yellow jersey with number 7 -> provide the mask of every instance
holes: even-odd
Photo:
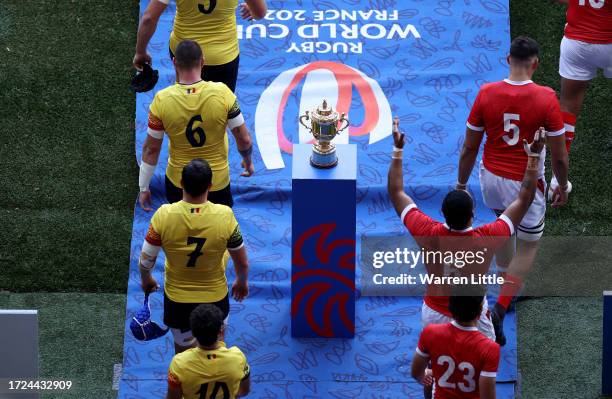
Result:
[[[181,201],[175,203],[162,205],[152,217],[146,240],[150,243],[161,246],[165,254],[165,280],[164,289],[166,294],[172,301],[182,303],[212,303],[223,299],[228,293],[227,279],[225,273],[229,255],[227,250],[239,250],[244,244],[237,221],[231,209],[227,206],[208,202],[201,204],[194,204]]]
[[[170,36],[170,49],[174,53],[179,43],[184,40],[194,40],[199,43],[204,54],[206,65],[219,65],[226,64],[234,60],[239,54],[239,46],[237,36],[236,11],[238,0],[176,0],[176,12],[173,29]]]
[[[149,127],[155,130],[165,131],[169,139],[169,156],[166,174],[171,182],[177,187],[182,187],[180,183],[182,170],[192,159],[203,158],[208,162],[213,172],[212,186],[211,191],[217,191],[226,187],[230,182],[228,156],[229,147],[226,131],[228,120],[239,114],[240,110],[234,94],[224,83],[202,81],[189,85],[175,84],[160,91],[156,94],[150,106],[149,119]]]

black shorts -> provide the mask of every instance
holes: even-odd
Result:
[[[183,332],[190,330],[190,316],[192,312],[200,303],[181,303],[175,302],[168,298],[164,292],[164,314],[163,321],[165,325],[171,328],[179,329]],[[221,309],[225,319],[229,314],[229,292],[221,301],[211,303]]]
[[[203,67],[201,76],[203,80],[207,81],[220,82],[226,84],[232,92],[235,92],[239,66],[239,55],[236,58],[228,63],[220,65],[206,65]],[[174,53],[169,49],[170,58],[174,60]]]
[[[212,203],[225,205],[229,207],[233,207],[233,196],[232,198],[230,183],[225,188],[215,191],[210,191],[208,194],[208,200],[212,202]],[[182,188],[176,187],[170,180],[166,175],[165,178],[165,182],[166,198],[169,203],[174,203],[182,200],[183,193]]]

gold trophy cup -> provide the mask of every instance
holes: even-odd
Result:
[[[311,111],[306,111],[304,115],[300,116],[299,121],[315,138],[313,146],[313,151],[310,160],[311,165],[318,168],[331,168],[337,165],[338,161],[335,145],[331,142],[333,138],[349,126],[349,122],[344,113],[340,114],[332,109],[328,104],[326,100],[323,100],[322,104]],[[338,123],[344,121],[345,125],[339,129]],[[303,121],[310,121],[310,127]]]

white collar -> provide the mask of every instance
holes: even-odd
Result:
[[[444,222],[443,226],[449,230],[449,231],[454,232],[461,233],[465,233],[469,232],[473,230],[473,227],[471,226],[465,229],[461,230],[455,230],[451,228],[445,223]]]
[[[474,326],[470,327],[466,327],[459,324],[454,320],[452,320],[451,323],[453,326],[463,331],[478,331],[478,328]]]
[[[532,80],[516,81],[511,80],[506,78],[504,81],[505,82],[511,85],[518,86],[527,85],[525,84],[533,83]]]

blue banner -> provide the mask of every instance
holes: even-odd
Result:
[[[268,1],[269,13],[264,21],[237,21],[241,52],[237,95],[248,126],[256,142],[254,154],[256,173],[251,177],[240,177],[240,157],[231,138],[230,149],[231,182],[235,198],[234,210],[243,232],[251,264],[251,296],[241,304],[232,301],[227,338],[228,345],[238,345],[245,353],[252,367],[253,398],[303,398],[422,397],[422,389],[410,376],[410,364],[420,330],[421,298],[399,297],[359,297],[356,304],[355,339],[290,339],[291,195],[291,150],[294,143],[309,143],[313,138],[298,124],[299,115],[319,104],[323,98],[350,119],[351,127],[334,141],[358,145],[357,190],[357,249],[361,235],[407,234],[386,196],[386,176],[391,156],[391,116],[398,116],[407,135],[404,166],[406,190],[431,217],[441,219],[440,206],[443,196],[454,186],[467,115],[481,84],[505,78],[507,71],[505,56],[509,43],[508,2],[504,0],[369,0],[315,0]],[[143,344],[132,337],[126,323],[124,371],[119,398],[164,398],[167,368],[174,352],[170,336]],[[156,91],[174,82],[175,76],[168,54],[168,39],[176,6],[171,1],[149,46],[155,68],[161,69]],[[135,212],[127,309],[128,319],[143,303],[136,261],[151,214],[136,207]],[[517,376],[514,313],[506,317],[508,344],[503,348],[498,381],[498,397],[512,397]],[[136,154],[138,162],[146,132],[148,107],[155,92],[137,95],[136,122]],[[156,207],[163,202],[163,179],[167,154],[164,147],[152,186]],[[477,175],[469,181],[477,202],[476,225],[493,219],[493,215],[482,204]],[[154,320],[162,320],[162,294],[154,294],[151,303]],[[162,258],[155,269],[158,281],[163,282]],[[141,0],[141,12],[149,1]]]

